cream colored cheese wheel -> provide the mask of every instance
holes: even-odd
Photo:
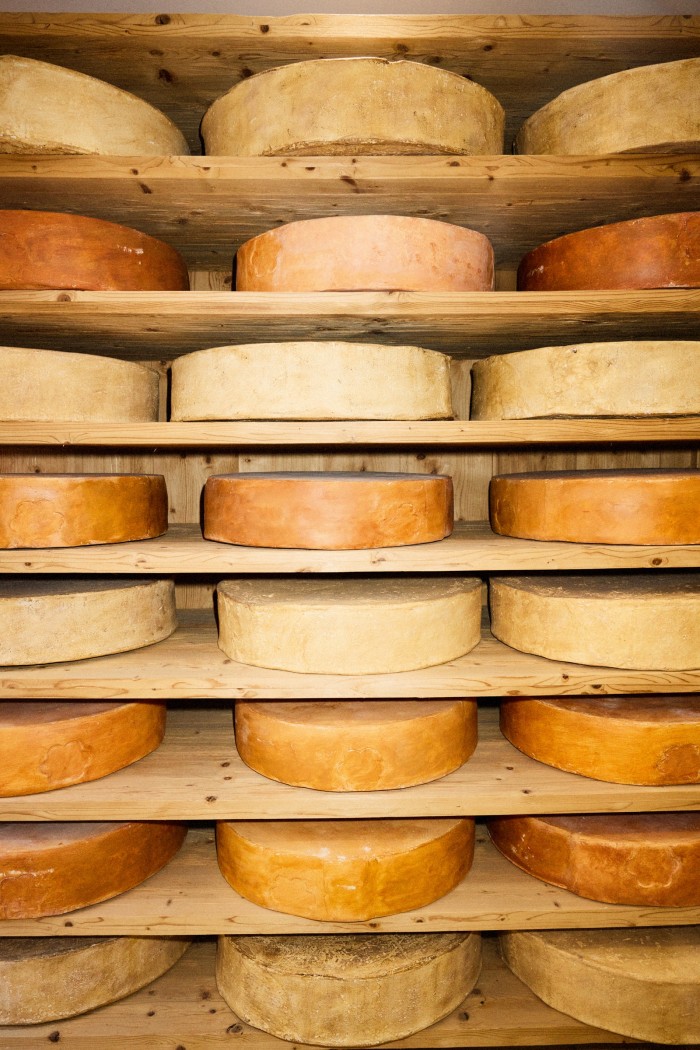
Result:
[[[700,668],[700,592],[696,574],[658,573],[645,572],[626,575],[615,574],[605,575],[512,576],[494,577],[490,580],[491,627],[495,636],[513,648],[557,660],[630,669],[678,670]]]
[[[163,867],[177,853],[185,839],[186,825],[173,822],[69,823],[0,823],[0,919],[22,919],[61,914],[109,899],[139,884]]]
[[[484,235],[476,231],[436,220],[398,215],[350,215],[296,221],[268,231],[245,242],[236,253],[236,289],[240,291],[285,292],[348,291],[488,291],[494,288],[494,255],[492,246]]]
[[[368,674],[410,670],[446,662],[468,653],[480,641],[481,581],[475,578],[405,577],[313,578],[239,579],[222,581],[218,586],[219,646],[232,659],[253,665],[307,673]]]
[[[472,398],[470,419],[505,419],[559,417],[627,416],[638,417],[700,414],[700,341],[674,341],[668,340],[585,343],[541,348],[495,356],[474,363],[472,367]]]
[[[82,579],[25,577],[0,579],[0,665],[38,664],[77,660],[139,648],[167,638],[176,629],[175,596],[173,581],[157,579]]]
[[[697,1044],[700,1039],[700,926],[671,926],[645,929],[569,930],[511,932],[500,935],[501,949],[508,966],[548,1005],[587,1024],[641,1040],[667,1044]]]
[[[241,700],[235,704],[236,748],[245,763],[264,776],[284,783],[330,791],[364,791],[406,787],[438,779],[460,767],[473,753],[477,740],[477,701],[462,699],[437,699],[427,701],[395,700],[258,702]]]
[[[68,68],[15,55],[1,55],[0,60],[0,153],[143,155],[189,154],[189,149],[182,133],[164,114],[140,98],[103,81]]]
[[[97,779],[124,767],[152,752],[162,741],[165,729],[166,708],[164,703],[141,701],[132,703],[27,701],[15,702],[0,702],[0,796],[16,796],[42,792]]]
[[[290,1042],[329,1046],[372,1046],[410,1035],[440,1020],[458,1006],[474,987],[481,967],[481,946],[479,933],[446,933],[438,934],[367,934],[298,936],[221,936],[218,941],[216,976],[219,992],[242,1021]]]
[[[515,142],[516,152],[524,154],[605,154],[625,152],[695,152],[700,144],[700,58],[691,58],[628,69],[569,88],[527,119],[518,133]]]
[[[360,921],[424,907],[452,890],[470,870],[474,849],[474,819],[425,819],[217,822],[217,856],[222,875],[241,896],[265,908],[302,917],[327,921]]]
[[[312,59],[268,69],[239,82],[210,106],[203,119],[201,129],[207,155],[256,155],[499,154],[503,152],[504,111],[494,96],[483,87],[455,73],[422,63],[373,57]]]

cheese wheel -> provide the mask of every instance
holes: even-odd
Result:
[[[472,367],[472,397],[470,419],[503,419],[559,417],[700,415],[700,341],[668,341],[605,342],[548,347],[495,356],[474,363]]]
[[[0,580],[0,665],[38,664],[77,660],[139,648],[167,638],[177,627],[174,585],[171,580],[151,579],[75,579],[26,577]]]
[[[569,88],[528,118],[516,135],[515,150],[522,154],[606,154],[626,152],[696,152],[700,143],[700,58],[690,58],[628,69]]]
[[[660,573],[560,575],[555,577],[517,576],[492,577],[490,584],[491,626],[495,636],[513,648],[557,660],[632,669],[678,670],[700,668],[700,595],[695,574]]]
[[[494,250],[485,236],[476,231],[436,220],[398,215],[350,215],[303,220],[283,225],[246,241],[236,253],[236,289],[240,291],[292,292],[376,290],[381,291],[488,291],[494,288]]]
[[[446,662],[468,653],[480,641],[481,581],[475,578],[406,577],[314,578],[237,579],[221,581],[218,586],[219,647],[232,659],[253,665],[307,673],[368,674],[410,670]]]
[[[167,244],[137,230],[99,219],[65,213],[19,210],[0,210],[0,290],[62,289],[122,291],[188,290],[189,280],[186,265],[179,253]]]
[[[73,1016],[118,1000],[145,986],[167,971],[182,957],[190,943],[185,937],[32,937],[0,939],[0,1025],[35,1024]]]
[[[416,909],[433,902],[452,890],[470,870],[474,849],[474,819],[428,819],[217,822],[217,856],[222,875],[241,896],[265,908],[302,917],[327,921],[359,921]]]
[[[151,538],[162,535],[168,528],[168,506],[165,480],[162,475],[126,474],[32,474],[0,474],[0,548],[47,548],[112,543]]]
[[[541,540],[620,544],[700,544],[700,469],[661,469],[611,470],[552,471],[495,476],[490,483],[490,520],[493,531],[502,535]]]
[[[502,154],[503,148],[504,111],[496,99],[488,90],[456,73],[415,62],[372,57],[305,60],[265,70],[240,82],[211,105],[203,119],[201,129],[207,155],[261,155]]]
[[[564,816],[508,816],[490,819],[488,826],[492,841],[507,859],[529,874],[586,898],[608,903],[647,906],[697,907],[700,903],[700,813],[624,813]]]
[[[177,853],[185,839],[186,825],[173,822],[69,823],[0,823],[0,919],[22,919],[61,914],[109,899],[139,884],[159,870]]]
[[[527,755],[548,765],[596,779],[615,783],[655,785],[700,783],[700,698],[668,695],[647,697],[636,696],[560,699],[548,698],[503,698],[500,705],[500,728],[508,740]]]
[[[101,80],[61,66],[14,55],[1,55],[0,60],[0,153],[143,155],[189,154],[189,149],[182,133],[163,113],[140,98]]]
[[[440,934],[368,934],[297,936],[221,936],[218,941],[216,976],[219,991],[238,1017],[248,1024],[294,1043],[330,1046],[372,1046],[407,1036],[440,1020],[458,1006],[474,987],[481,967],[481,946],[479,933],[444,933]]]
[[[254,702],[242,700],[235,704],[236,747],[243,761],[263,776],[288,784],[332,791],[364,791],[406,787],[435,780],[453,771],[466,762],[475,749],[477,738],[477,703],[472,699],[436,699],[427,701],[395,700]]]
[[[204,490],[204,536],[208,539],[256,547],[321,549],[329,550],[389,547],[430,542],[446,538],[453,530],[453,480],[446,475],[364,472],[279,472],[220,475],[207,478]]]
[[[681,212],[629,220],[583,230],[554,239],[530,251],[520,262],[517,278],[517,289],[528,291],[550,291],[569,290],[691,288],[700,287],[700,212]]]
[[[165,731],[166,708],[164,703],[140,701],[136,703],[23,701],[0,703],[0,796],[16,796],[48,791],[74,784],[95,780],[135,762],[159,746]]]
[[[246,344],[211,348],[179,357],[172,363],[171,418],[175,420],[258,419],[444,419],[453,417],[449,357],[420,347],[331,341]]]

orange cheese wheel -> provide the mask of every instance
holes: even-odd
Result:
[[[471,867],[474,847],[474,822],[473,818],[405,820],[281,821],[219,822],[217,826],[217,856],[222,875],[240,895],[262,907],[307,918],[329,921],[357,921],[413,910],[442,897],[457,885]]]
[[[490,483],[490,518],[492,530],[503,535],[541,540],[620,544],[700,544],[700,469],[641,469],[637,470],[592,470],[537,472],[495,476]]]
[[[109,899],[139,884],[163,867],[180,849],[186,834],[186,825],[174,822],[68,823],[0,823],[0,919],[22,919],[61,914]]]
[[[317,549],[361,549],[416,544],[443,539],[451,533],[453,526],[453,488],[451,478],[444,475],[384,473],[281,472],[273,474],[251,473],[213,476],[207,480],[204,490],[204,536],[209,539],[250,546]]]
[[[446,699],[425,701],[397,700],[255,702],[242,700],[235,704],[236,745],[243,762],[264,776],[288,784],[332,791],[363,791],[405,787],[435,780],[455,770],[471,756],[477,743],[477,703],[473,700]]]
[[[16,796],[42,792],[97,779],[135,762],[159,746],[165,731],[166,708],[164,703],[141,701],[135,703],[23,701],[0,703],[0,796]]]
[[[167,529],[168,506],[165,480],[162,475],[139,475],[101,474],[85,474],[0,474],[0,548],[48,548],[122,542],[161,536]]]
[[[500,723],[502,732],[512,744],[534,759],[552,766],[599,780],[617,783],[652,785],[700,783],[700,698],[678,695],[648,697],[636,696],[560,699],[550,698],[510,698],[500,700]]]
[[[494,258],[492,246],[484,235],[473,230],[435,220],[397,215],[354,215],[296,221],[266,232],[244,243],[236,254],[236,288],[240,291],[293,292],[378,290],[437,291],[489,291],[494,287]]]
[[[489,832],[495,845],[507,859],[529,874],[586,898],[608,903],[647,906],[697,907],[700,903],[700,813],[636,813],[563,816],[510,816],[494,818],[488,822]]]
[[[137,230],[100,219],[65,213],[17,210],[0,210],[0,289],[66,289],[130,291],[188,290],[189,280],[186,265],[179,253],[169,245]]]

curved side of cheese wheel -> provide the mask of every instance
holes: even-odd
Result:
[[[413,910],[442,897],[458,884],[471,867],[474,849],[474,819],[453,820],[441,818],[422,820],[394,820],[223,822],[217,823],[217,857],[223,877],[243,897],[263,907],[293,915],[328,921],[357,921]]]
[[[440,1020],[458,1006],[475,985],[481,966],[480,934],[444,934],[360,935],[299,937],[219,937],[216,970],[217,984],[223,997],[241,1020],[285,1040],[314,1045],[337,1046],[370,1046],[405,1037]]]

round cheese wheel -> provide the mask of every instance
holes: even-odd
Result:
[[[513,576],[493,577],[490,581],[491,626],[495,636],[513,648],[557,660],[632,669],[680,670],[700,667],[700,593],[695,576],[664,572],[602,575]]]
[[[516,136],[515,149],[520,154],[607,154],[625,152],[695,152],[700,144],[700,93],[697,88],[700,71],[700,58],[692,58],[629,69],[569,88],[527,119]]]
[[[499,935],[500,946],[506,962],[516,975],[550,1006],[589,1025],[641,1040],[669,1044],[696,1044],[700,1039],[700,926],[670,926],[645,929],[560,930],[510,932]]]
[[[38,664],[76,660],[139,648],[167,638],[177,627],[174,585],[171,580],[151,579],[74,579],[25,577],[0,580],[0,665]]]
[[[189,288],[188,272],[184,260],[174,248],[137,230],[99,219],[65,213],[19,210],[0,210],[0,290],[62,289],[122,291],[185,290]]]
[[[168,528],[168,506],[165,479],[162,475],[128,474],[31,474],[0,474],[0,548],[47,548],[112,543],[151,538],[162,535]]]
[[[468,653],[480,641],[481,581],[475,578],[406,577],[316,578],[253,578],[221,581],[218,586],[219,646],[232,659],[253,665],[307,673],[368,674],[410,670],[446,662]]]
[[[697,907],[700,903],[700,813],[624,813],[564,816],[508,816],[490,819],[488,826],[492,841],[508,860],[535,877],[589,899],[610,903],[643,906]]]
[[[407,1036],[440,1020],[458,1006],[474,987],[482,964],[479,933],[444,933],[440,934],[368,934],[296,936],[221,936],[218,943],[216,973],[219,990],[236,1015],[248,1024],[294,1043],[330,1046],[371,1046]]]
[[[453,771],[466,762],[475,749],[477,738],[477,701],[462,699],[438,699],[426,701],[395,700],[254,702],[237,700],[235,707],[236,747],[243,761],[264,776],[288,784],[332,791],[361,791],[400,788],[435,780]]]
[[[182,133],[163,113],[140,98],[103,81],[61,66],[14,55],[1,55],[0,60],[0,153],[144,155],[189,154],[189,149]]]
[[[700,341],[669,341],[605,342],[541,348],[495,356],[474,363],[472,367],[472,397],[470,419],[508,419],[544,417],[657,416],[700,414]]]
[[[35,1024],[73,1016],[118,1000],[145,986],[167,971],[182,957],[190,943],[185,937],[32,937],[0,939],[0,1025]]]
[[[484,235],[476,231],[436,220],[398,215],[351,215],[295,221],[259,235],[241,245],[236,256],[236,290],[243,291],[291,292],[378,290],[382,291],[489,291],[494,287],[494,257],[492,245]]]
[[[0,919],[22,919],[61,914],[109,899],[139,884],[159,870],[177,853],[185,839],[186,825],[173,822],[69,823],[0,823]]]
[[[503,535],[542,540],[620,544],[700,544],[700,469],[661,469],[611,470],[552,471],[495,476],[490,483],[490,520],[493,531]]]
[[[550,698],[503,698],[500,705],[500,723],[502,732],[512,744],[534,759],[561,769],[608,782],[645,785],[700,784],[700,698],[678,695],[662,695],[649,697],[636,696],[560,699]]]
[[[499,154],[503,152],[504,111],[494,96],[484,88],[458,74],[421,63],[373,57],[356,57],[308,60],[268,69],[239,82],[210,106],[203,119],[201,129],[207,155],[278,155]]]
[[[222,875],[241,896],[265,908],[307,918],[328,921],[357,921],[408,911],[425,906],[450,892],[470,870],[474,849],[474,819],[428,819],[217,822],[217,856]]]
[[[338,550],[389,547],[430,542],[446,538],[453,530],[453,479],[444,475],[387,473],[279,472],[220,475],[208,478],[204,488],[204,536],[208,539],[249,546]]]
[[[532,291],[686,288],[700,287],[700,212],[682,212],[629,220],[575,232],[547,242],[525,255],[518,268],[517,285],[519,290]]]

